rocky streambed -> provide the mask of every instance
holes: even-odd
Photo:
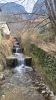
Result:
[[[55,100],[55,98],[53,94],[51,93],[49,89],[45,84],[39,74],[36,73],[32,68],[26,67],[24,69],[23,65],[18,69],[19,68],[7,69],[3,71],[5,72],[0,73],[0,100]]]

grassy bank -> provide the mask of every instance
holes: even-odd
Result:
[[[41,75],[46,84],[48,84],[51,90],[53,90],[54,94],[56,94],[56,58],[55,58],[49,54],[45,52],[45,51],[40,48],[39,48],[33,44],[28,43],[30,44],[26,45],[24,45],[25,53],[33,58],[33,64],[35,65],[33,65],[36,71],[39,72],[40,72]]]
[[[11,50],[13,43],[9,38],[9,40],[5,39],[4,40],[0,40],[0,64],[5,67],[6,67],[6,56],[12,55],[11,54]]]
[[[56,57],[55,59],[56,55],[56,37],[52,28],[50,28],[41,33],[39,32],[38,28],[33,29],[35,30],[29,31],[28,29],[28,32],[24,32],[21,36],[22,47],[23,46],[24,47],[26,55],[31,56],[33,59],[33,66],[36,71],[40,73],[43,79],[48,86],[49,84],[50,89],[53,90],[54,94],[56,94]]]

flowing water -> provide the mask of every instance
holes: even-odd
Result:
[[[1,84],[0,91],[1,89],[0,94],[0,100],[55,100],[54,96],[50,92],[43,81],[39,74],[35,72],[31,66],[26,66],[25,63],[25,58],[23,54],[18,51],[18,48],[16,48],[16,50],[15,54],[17,58],[18,62],[18,66],[15,67],[17,68],[9,69],[9,75],[5,78],[4,83],[2,86]],[[51,96],[49,96],[50,93]]]
[[[20,55],[21,55],[21,58],[18,57],[17,59],[18,61],[18,66],[16,66],[15,71],[16,69],[19,73],[23,74],[22,73],[29,71],[33,71],[33,68],[29,66],[26,66],[25,63],[25,58],[23,58],[21,54],[21,53],[18,53]],[[15,54],[16,55],[17,55],[17,51]]]
[[[18,53],[19,48],[16,48],[16,53]]]

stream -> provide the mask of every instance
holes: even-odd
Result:
[[[53,94],[49,89],[48,86],[46,86],[42,79],[42,77],[35,71],[34,70],[32,67],[33,66],[30,66],[26,65],[25,58],[25,56],[22,51],[20,47],[16,41],[14,44],[14,48],[17,49],[13,52],[13,56],[16,56],[17,60],[17,64],[18,63],[16,67],[14,68],[9,68],[5,69],[2,73],[2,75],[4,75],[3,79],[0,81],[0,100],[56,100],[54,95]]]

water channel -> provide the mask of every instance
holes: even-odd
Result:
[[[0,100],[55,100],[55,98],[52,92],[51,93],[48,87],[49,86],[46,86],[39,74],[34,71],[31,65],[31,62],[27,61],[26,58],[29,58],[25,56],[22,49],[20,47],[19,43],[16,41],[13,46],[13,49],[14,47],[12,54],[13,52],[13,57],[14,55],[17,59],[17,66],[14,68],[10,68],[4,71],[3,73],[5,73],[5,80],[3,80],[3,83],[0,88]]]

